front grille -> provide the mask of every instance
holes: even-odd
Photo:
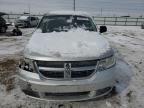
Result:
[[[36,61],[41,77],[48,78],[64,79],[65,77],[66,79],[70,78],[74,79],[87,77],[94,73],[95,72],[95,68],[97,64],[97,60],[88,60],[84,61],[67,61],[69,62],[61,61]]]
[[[86,77],[91,75],[94,71],[94,68],[93,70],[89,70],[81,71],[72,71],[71,74],[72,79],[73,78]]]

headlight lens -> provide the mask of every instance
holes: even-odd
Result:
[[[105,59],[103,59],[98,62],[98,66],[97,69],[98,71],[102,71],[111,67],[115,65],[116,61],[115,62],[115,57],[113,56]]]
[[[21,59],[19,64],[19,68],[21,68],[22,69],[30,72],[34,72],[34,70],[33,61],[29,59],[23,58],[25,59]]]

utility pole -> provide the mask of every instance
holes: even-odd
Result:
[[[76,3],[75,5],[75,0],[73,2],[73,6],[74,12],[76,9],[76,5],[75,7]]]
[[[29,1],[28,6],[28,13],[31,14],[31,3]]]
[[[28,6],[29,16],[30,18],[29,21],[31,25],[31,4],[29,2]]]
[[[103,13],[102,7],[101,10],[101,17]]]

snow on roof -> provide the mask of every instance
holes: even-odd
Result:
[[[26,20],[29,16],[20,16],[19,19],[22,20]]]
[[[87,12],[79,11],[51,11],[46,14],[44,15],[75,15],[86,16],[90,16]]]

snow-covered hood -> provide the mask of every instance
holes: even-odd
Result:
[[[58,58],[73,58],[82,57],[80,58],[89,57],[98,57],[104,54],[110,50],[111,49],[109,44],[108,41],[102,36],[98,34],[100,33],[86,31],[79,29],[81,30],[72,30],[68,32],[59,32],[45,33],[37,32],[37,31],[33,34],[31,39],[26,47],[25,52],[26,55],[32,55],[49,57]]]

